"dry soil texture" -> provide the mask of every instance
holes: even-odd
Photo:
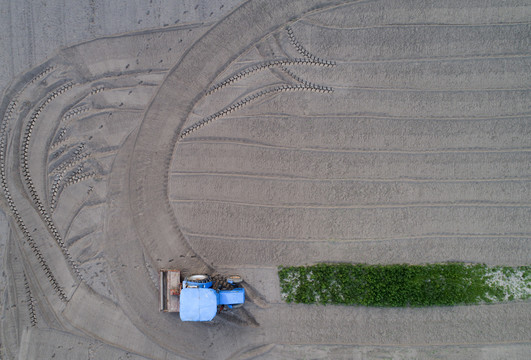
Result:
[[[531,261],[531,46],[531,7],[527,1],[396,1],[258,0],[245,2],[213,23],[190,23],[102,38],[63,49],[49,60],[15,79],[3,98],[0,146],[0,170],[4,205],[10,225],[3,264],[6,273],[1,334],[3,358],[99,359],[104,358],[164,359],[201,358],[237,359],[370,358],[528,359],[531,348],[531,309],[529,301],[483,306],[412,309],[290,305],[281,302],[276,266],[323,262],[410,263],[458,261],[496,265],[529,265]],[[182,323],[177,316],[158,312],[157,269],[178,268],[184,273],[240,273],[246,281],[248,300],[243,308],[219,316],[209,324]]]

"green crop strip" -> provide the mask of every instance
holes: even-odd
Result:
[[[521,299],[528,299],[531,295],[531,266],[511,267],[490,267],[480,264],[449,263],[445,264],[411,265],[404,264],[390,265],[344,264],[319,264],[311,266],[289,267],[279,267],[279,275],[282,299],[289,303],[357,305],[387,307],[405,307],[442,306],[489,303]]]

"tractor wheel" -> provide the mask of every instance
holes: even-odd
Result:
[[[186,277],[185,281],[186,281],[190,284],[196,284],[196,286],[200,286],[202,284],[206,284],[212,281],[210,276],[208,275],[200,274],[202,275],[193,275]]]
[[[228,277],[228,280],[231,280],[234,284],[238,284],[242,282],[244,280],[240,277],[242,276],[236,275],[232,275]]]

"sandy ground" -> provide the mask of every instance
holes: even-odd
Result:
[[[165,0],[115,0],[66,1],[62,0],[31,1],[1,0],[0,5],[1,18],[0,29],[3,35],[0,39],[0,63],[2,71],[0,73],[0,88],[4,89],[15,76],[45,61],[62,47],[104,36],[133,31],[172,26],[177,24],[199,22],[210,22],[218,20],[220,16],[228,12],[242,1],[236,0],[214,0],[204,1],[182,0],[177,1]]]
[[[531,171],[530,64],[529,48],[531,7],[523,1],[435,1],[421,4],[407,1],[315,1],[249,1],[229,13],[237,2],[198,3],[135,2],[126,4],[94,1],[86,5],[36,4],[3,3],[10,19],[23,19],[28,23],[1,46],[12,51],[1,59],[11,69],[4,80],[47,59],[60,46],[97,36],[147,28],[153,29],[102,38],[66,48],[13,80],[2,102],[1,154],[2,206],[8,216],[2,225],[3,277],[1,357],[72,359],[128,358],[170,359],[191,358],[250,359],[346,358],[526,359],[531,351],[531,314],[529,302],[447,308],[397,309],[288,305],[281,302],[276,267],[321,262],[414,263],[457,261],[510,265],[530,264]],[[248,301],[243,309],[221,315],[209,324],[181,323],[177,316],[157,312],[157,269],[176,266],[185,274],[201,272],[240,273],[246,281]],[[49,31],[36,31],[42,21]]]

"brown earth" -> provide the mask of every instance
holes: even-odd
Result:
[[[247,1],[214,24],[187,24],[104,38],[66,48],[45,63],[20,76],[6,92],[2,106],[2,175],[5,209],[11,214],[5,265],[7,277],[2,325],[2,354],[7,358],[114,358],[130,356],[134,358],[404,358],[525,359],[530,351],[531,320],[530,301],[480,306],[407,309],[290,305],[281,302],[276,267],[321,262],[418,263],[457,261],[517,266],[530,263],[531,154],[529,23],[530,7],[523,1],[435,1],[421,4],[404,1],[274,1]],[[243,308],[221,315],[209,324],[183,323],[174,315],[157,312],[157,269],[172,267],[184,272],[240,273],[246,281],[248,301]]]

